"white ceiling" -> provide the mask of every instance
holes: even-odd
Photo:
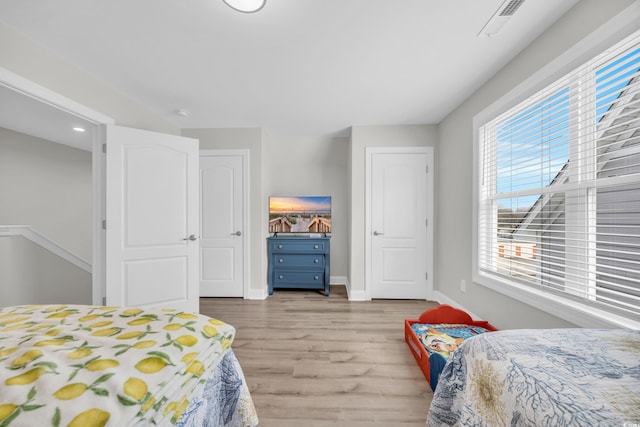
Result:
[[[350,125],[430,124],[438,123],[579,0],[526,0],[509,22],[494,37],[477,37],[478,33],[505,0],[268,0],[264,9],[253,15],[234,11],[218,0],[0,0],[0,21],[111,86],[122,91],[181,128],[256,127],[315,135],[345,135]],[[188,118],[175,114],[176,109],[189,110]]]
[[[76,116],[7,87],[0,84],[0,127],[52,141],[88,151],[92,150],[92,140],[94,124]],[[76,132],[73,128],[82,128],[86,132]]]

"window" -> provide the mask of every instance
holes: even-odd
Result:
[[[480,125],[478,138],[479,184],[478,193],[477,264],[480,275],[508,286],[523,286],[552,296],[590,306],[634,320],[640,320],[640,33],[636,33],[499,116]]]

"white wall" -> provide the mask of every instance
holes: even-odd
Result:
[[[250,153],[250,177],[251,271],[251,281],[250,285],[252,297],[266,296],[267,286],[267,262],[266,239],[269,235],[268,230],[268,200],[271,195],[332,195],[332,226],[334,231],[331,238],[331,277],[344,278],[347,274],[347,219],[348,199],[346,182],[347,178],[347,157],[348,139],[329,137],[306,137],[279,132],[265,131],[255,129],[182,129],[182,136],[200,139],[200,150],[221,149],[248,149]]]
[[[35,231],[89,263],[92,258],[92,156],[89,152],[0,128],[0,225],[28,225]],[[0,302],[1,306],[38,303],[67,303],[90,304],[92,300],[92,275],[20,236],[0,236]]]
[[[264,161],[263,180],[263,202],[262,211],[265,216],[265,226],[268,216],[268,196],[332,196],[332,230],[330,244],[330,276],[337,282],[343,282],[347,275],[347,255],[348,225],[347,221],[348,199],[347,179],[348,155],[348,138],[324,136],[311,137],[266,130],[265,135],[263,157]],[[266,253],[266,245],[263,241],[262,247]],[[263,235],[263,239],[269,236],[267,227],[267,234]]]
[[[36,231],[89,263],[92,259],[92,153],[0,128],[0,225],[29,225]]]
[[[0,23],[0,67],[7,70],[102,114],[114,119],[116,124],[131,127],[179,135],[179,128],[168,122],[166,116],[162,116],[152,111],[133,100],[126,94],[118,91],[86,73],[47,50]],[[78,241],[71,242],[67,248],[88,261],[92,259],[92,250],[86,251],[86,238],[83,230],[79,235]],[[40,230],[43,234],[55,240],[65,240],[64,235],[73,235],[76,227],[68,228],[66,223],[52,232]],[[92,221],[90,210],[86,217],[79,219],[79,227],[84,228],[85,221]],[[9,221],[24,224],[34,220],[29,217],[19,220],[13,219]],[[74,207],[62,197],[57,197],[57,203],[61,205],[67,203],[69,208]],[[18,179],[12,175],[10,180],[3,179],[0,185],[9,183]],[[91,186],[91,177],[83,178],[83,183]],[[43,220],[43,225],[48,231],[50,226]],[[35,216],[43,212],[36,207]],[[76,207],[80,211],[84,211],[84,205]],[[74,280],[71,272],[68,280]],[[66,247],[65,241],[59,243]],[[28,111],[22,113],[29,115]]]
[[[114,119],[117,124],[125,126],[174,134],[179,134],[179,129],[170,123],[163,117],[145,107],[125,94],[110,87],[79,69],[48,50],[36,44],[0,22],[0,66],[10,71],[34,82],[44,87]]]
[[[91,274],[80,269],[25,238],[20,236],[0,236],[0,307],[27,304],[54,304],[58,303],[71,304],[92,304],[91,281]]]
[[[349,160],[348,177],[345,183],[350,189],[350,195],[348,217],[350,237],[349,242],[349,261],[348,272],[350,296],[360,299],[364,298],[365,286],[365,173],[366,147],[398,147],[421,146],[437,146],[437,127],[430,125],[406,125],[402,126],[353,126],[348,155]],[[436,180],[438,166],[436,162]],[[438,227],[437,220],[434,227]]]
[[[436,252],[435,268],[436,272],[435,289],[481,317],[489,319],[499,328],[537,328],[574,326],[565,321],[488,289],[472,282],[472,257],[473,133],[472,118],[581,40],[633,2],[632,0],[582,0],[563,17],[439,124],[439,143],[436,158],[437,224],[435,240]],[[461,293],[459,285],[462,279],[467,281],[466,293]]]
[[[283,192],[336,193],[336,229],[345,229],[345,240],[335,232],[332,241],[332,274],[347,274],[352,290],[362,292],[364,288],[364,183],[365,146],[404,146],[427,145],[436,146],[436,178],[435,285],[437,290],[471,309],[474,313],[490,319],[499,327],[526,327],[567,326],[566,322],[484,288],[471,283],[472,165],[472,120],[474,116],[625,7],[634,0],[583,0],[442,122],[439,126],[354,126],[350,142],[343,144],[340,139],[320,137],[298,137],[265,133],[261,144],[251,137],[252,182],[261,180],[252,187],[252,202],[260,198],[259,224],[251,227],[262,231],[253,234],[258,241],[252,243],[252,260],[263,259],[259,272],[252,267],[252,287],[261,288],[266,282],[265,255],[261,258],[256,254],[265,251],[266,202],[268,195]],[[147,109],[124,94],[107,86],[0,23],[0,66],[115,119],[117,124],[169,133],[180,133],[179,129],[167,122],[166,118]],[[232,134],[221,130],[185,130],[182,134],[202,139],[200,148],[247,148],[226,145]],[[295,165],[287,164],[279,154],[281,150],[289,150],[300,161]],[[313,187],[305,185],[295,176],[304,173],[317,180]],[[467,281],[467,292],[463,294],[458,291],[461,278]],[[264,165],[263,169],[254,174],[254,165]],[[317,143],[318,148],[306,150]],[[262,188],[256,194],[253,187]]]
[[[9,296],[12,288],[8,285],[12,282],[12,267],[11,252],[13,244],[12,238],[6,237],[0,237],[0,306],[10,305],[8,303],[4,303],[1,301],[8,301]]]

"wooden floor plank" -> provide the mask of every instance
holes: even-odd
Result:
[[[376,300],[365,302],[349,302],[344,286],[332,286],[329,298],[315,291],[277,290],[267,300],[259,301],[236,298],[200,298],[200,312],[233,325],[238,330],[232,347],[242,366],[262,426],[271,427],[303,426],[320,427],[424,426],[432,392],[403,339],[403,319],[418,317],[423,311],[436,305],[432,302],[408,300]]]

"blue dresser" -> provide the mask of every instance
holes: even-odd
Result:
[[[268,255],[269,259],[268,274],[269,295],[273,294],[274,288],[324,289],[324,295],[329,296],[329,284],[330,280],[329,267],[330,244],[329,237],[278,237],[268,237]]]

